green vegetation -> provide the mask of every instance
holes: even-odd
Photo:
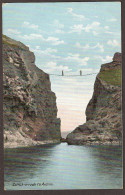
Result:
[[[122,76],[122,72],[121,68],[116,68],[118,69],[111,69],[100,72],[99,77],[102,81],[103,80],[109,84],[117,86],[121,86],[122,80],[121,81]]]
[[[8,37],[6,35],[2,35],[2,43],[10,46],[13,47],[22,49],[24,48],[20,48],[22,47],[19,45],[17,45],[19,44],[13,41]]]
[[[2,38],[7,38],[5,39],[9,38],[5,35],[2,35]]]
[[[4,40],[3,39],[3,44],[5,44],[9,45],[13,47],[20,47],[14,44],[12,44]]]
[[[6,40],[1,41],[4,43],[2,44],[10,45],[8,46],[19,48],[19,46],[15,44],[11,43]]]

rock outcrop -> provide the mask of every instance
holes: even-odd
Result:
[[[94,144],[92,145],[101,144],[121,144],[122,142],[122,123],[121,102],[121,96],[122,98],[121,89],[121,82],[122,84],[121,75],[121,66],[122,58],[121,53],[115,53],[113,60],[111,63],[104,64],[102,65],[99,73],[96,78],[96,80],[94,86],[94,92],[92,98],[88,104],[86,111],[86,123],[77,127],[74,131],[69,134],[68,135],[66,139],[68,144],[85,145],[89,145]]]
[[[3,88],[4,97],[3,95],[4,133],[4,147],[18,147],[49,143],[55,143],[60,142],[61,135],[60,130],[60,120],[57,116],[56,96],[51,90],[51,84],[49,79],[49,75],[41,70],[34,64],[35,58],[34,54],[29,50],[29,48],[20,42],[11,39],[3,34],[3,84],[4,90]]]

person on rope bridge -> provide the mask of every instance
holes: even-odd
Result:
[[[82,71],[80,69],[80,76],[82,76]]]
[[[64,76],[64,73],[62,69],[62,76]]]

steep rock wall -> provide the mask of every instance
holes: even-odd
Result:
[[[102,65],[99,73],[96,78],[96,80],[94,86],[94,90],[92,98],[88,104],[87,108],[86,109],[86,123],[78,127],[72,132],[67,136],[66,141],[70,144],[84,145],[107,144],[121,144],[122,140],[122,123],[121,102],[121,96],[122,98],[121,89],[121,64],[122,58],[121,53],[115,53],[115,54],[111,63],[104,64]]]
[[[14,147],[34,145],[48,143],[55,143],[60,142],[61,133],[60,132],[60,120],[57,116],[56,96],[51,90],[51,84],[49,79],[49,75],[41,70],[34,64],[35,60],[34,54],[30,51],[28,47],[21,43],[17,41],[11,39],[3,34],[3,84],[4,90],[3,88],[4,97],[3,95],[4,133],[4,147]]]

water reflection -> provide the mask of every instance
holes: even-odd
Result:
[[[122,167],[122,152],[121,147],[117,146],[95,146],[93,147],[92,148],[91,154],[96,160],[96,164],[95,168],[96,168],[98,172],[105,174],[109,173],[113,174],[114,171],[115,173],[121,169]]]
[[[23,182],[26,181],[30,183],[33,182],[48,182],[53,183],[53,186],[47,186],[43,188],[45,189],[114,189],[122,187],[122,149],[118,146],[78,146],[68,145],[65,143],[61,143],[63,144],[59,144],[44,146],[40,146],[27,148],[9,149],[5,150],[5,185],[7,189],[22,189],[19,187],[12,187],[12,182],[17,181]],[[44,189],[37,186],[31,189]],[[25,189],[30,189],[29,187],[25,187]]]
[[[52,144],[54,145],[38,146],[26,148],[19,148],[9,149],[5,149],[4,156],[4,164],[5,170],[4,168],[5,181],[14,181],[26,180],[26,179],[31,177],[31,179],[39,167],[41,172],[44,171],[45,166],[48,166],[50,161],[50,159],[53,154],[54,149],[52,148],[56,147],[56,144]]]
[[[114,181],[114,187],[116,182],[116,184],[117,184],[121,182],[121,187],[122,185],[122,148],[118,146],[92,146],[89,151],[91,154],[92,158],[94,158],[95,159],[94,168],[96,172],[96,177],[100,178],[102,181],[107,180],[107,182],[105,181],[105,185],[107,183],[109,183],[108,185],[113,184]]]

